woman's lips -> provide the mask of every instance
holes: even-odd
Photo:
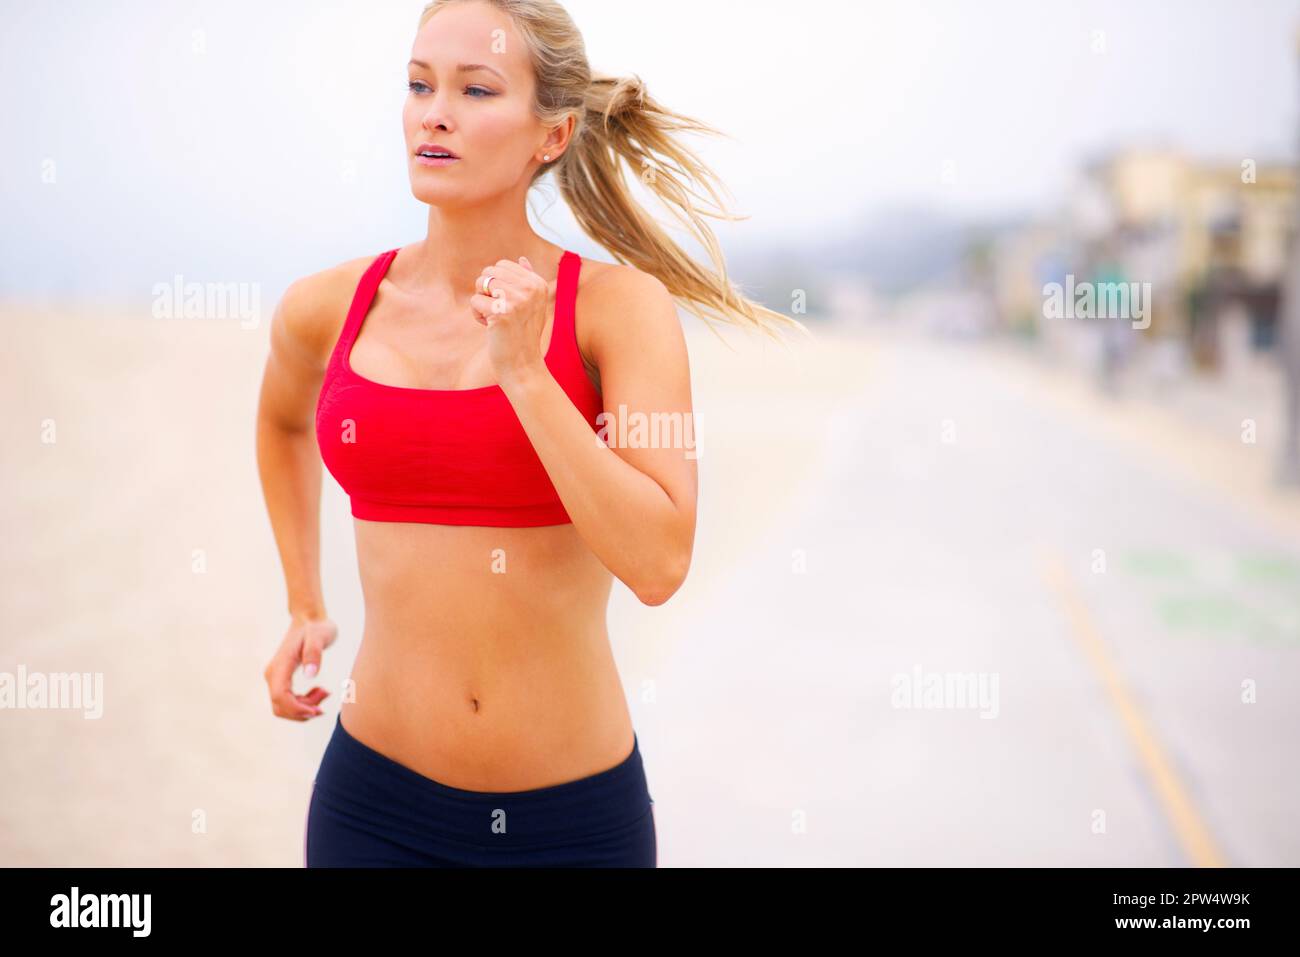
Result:
[[[458,157],[432,157],[416,154],[415,161],[420,165],[438,167],[448,166],[460,161]]]

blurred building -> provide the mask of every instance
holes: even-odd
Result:
[[[1238,365],[1253,351],[1271,349],[1276,341],[1281,283],[1293,226],[1295,171],[1289,164],[1262,164],[1248,157],[1237,164],[1202,163],[1174,151],[1138,150],[1121,153],[1095,165],[1089,172],[1111,204],[1113,220],[1107,237],[1133,279],[1153,282],[1157,298],[1153,331],[1183,338],[1196,364],[1214,368]]]
[[[1293,230],[1296,175],[1291,165],[1243,159],[1239,164],[1206,162],[1169,149],[1131,149],[1115,153],[1085,166],[1059,213],[1046,221],[1027,224],[999,237],[991,262],[994,295],[1004,327],[1063,341],[1077,331],[1043,319],[1043,285],[1073,273],[1076,280],[1151,283],[1151,326],[1140,334],[1154,344],[1181,351],[1198,367],[1222,369],[1249,363],[1255,354],[1272,349],[1277,341],[1281,286]],[[1136,337],[1126,335],[1127,348],[1136,348]]]
[[[1042,289],[1046,283],[1064,281],[1067,268],[1069,238],[1057,222],[1034,222],[1004,233],[994,242],[990,258],[990,283],[993,297],[1005,328],[1023,335],[1041,335],[1049,331],[1042,328],[1044,299]]]

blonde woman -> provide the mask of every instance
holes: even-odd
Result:
[[[662,605],[681,586],[691,561],[696,521],[697,463],[687,447],[619,447],[617,414],[692,413],[688,362],[676,301],[700,316],[760,328],[796,322],[740,297],[729,282],[714,237],[691,201],[690,180],[708,187],[713,174],[672,138],[675,130],[713,131],[656,105],[638,80],[593,77],[578,29],[554,0],[436,0],[423,9],[413,45],[402,121],[412,192],[428,209],[427,236],[418,242],[345,263],[292,283],[277,308],[259,405],[257,463],[288,590],[290,627],[265,672],[275,716],[300,722],[322,715],[323,688],[295,694],[290,683],[298,666],[310,680],[336,635],[319,584],[320,457],[350,498],[366,614],[361,646],[310,799],[304,849],[306,866],[656,866],[653,802],[605,626],[606,607],[615,575],[647,605]],[[588,261],[535,235],[525,214],[528,189],[549,170],[581,226],[623,264]],[[690,225],[714,258],[716,272],[692,262],[631,198],[620,160]]]

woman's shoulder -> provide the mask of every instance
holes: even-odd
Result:
[[[328,362],[330,353],[341,332],[350,305],[363,274],[376,259],[374,253],[351,259],[295,279],[286,288],[277,307],[275,320],[282,328],[282,333],[301,354],[311,357],[313,364],[323,369]]]
[[[619,328],[644,316],[675,315],[672,296],[659,278],[634,266],[584,259],[578,289],[575,321],[576,335],[584,360],[598,354],[601,337],[619,333]]]
[[[605,262],[597,260],[584,258],[579,285],[579,292],[593,292],[597,295],[617,295],[652,290],[657,286],[663,288],[663,283],[652,274],[631,265]]]
[[[579,311],[585,311],[586,327],[588,331],[597,333],[608,322],[634,321],[641,316],[663,315],[665,308],[672,306],[673,298],[663,281],[656,276],[631,265],[585,260],[578,287]]]

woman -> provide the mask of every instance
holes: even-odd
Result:
[[[614,575],[649,606],[666,602],[687,576],[694,541],[697,479],[693,449],[656,441],[619,443],[618,416],[691,416],[687,354],[673,299],[700,315],[755,327],[796,322],[744,299],[730,286],[715,242],[679,176],[707,184],[712,174],[670,136],[673,130],[712,130],[655,105],[637,79],[593,78],[577,28],[554,0],[434,0],[422,12],[410,63],[403,122],[412,192],[429,207],[427,236],[420,242],[356,259],[292,283],[277,308],[259,407],[257,461],[287,585],[291,625],[266,671],[274,715],[299,722],[321,715],[325,689],[292,692],[294,670],[314,676],[337,630],[325,611],[318,569],[320,456],[350,497],[366,613],[363,640],[311,795],[305,844],[306,866],[433,866],[522,865],[656,866],[654,818],[638,745],[605,629],[605,611]],[[628,265],[593,262],[539,238],[528,225],[528,188],[550,169],[583,229]],[[620,157],[692,225],[719,269],[712,273],[689,259],[633,200],[618,165]]]

